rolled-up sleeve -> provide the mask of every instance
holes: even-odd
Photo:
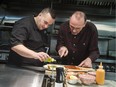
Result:
[[[16,22],[13,28],[11,35],[10,41],[11,47],[15,46],[19,44],[23,44],[23,43],[27,38],[27,34],[28,36],[27,31],[27,30],[24,26],[23,28],[23,24],[18,22]]]

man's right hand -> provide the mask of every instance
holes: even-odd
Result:
[[[60,47],[60,48],[58,52],[59,56],[61,57],[65,56],[63,57],[67,56],[68,52],[68,49],[64,46]]]
[[[48,58],[50,57],[47,53],[43,52],[36,52],[32,50],[29,49],[22,44],[18,44],[20,45],[17,45],[11,48],[11,49],[20,55],[27,58],[31,58],[38,59],[42,62]]]
[[[34,59],[38,59],[42,62],[46,60],[47,58],[51,58],[50,57],[47,53],[43,52],[39,52],[34,55]]]

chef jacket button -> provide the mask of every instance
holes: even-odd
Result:
[[[76,45],[77,44],[73,44],[74,48]]]
[[[76,36],[73,37],[76,38]]]

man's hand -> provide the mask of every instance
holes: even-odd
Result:
[[[34,59],[38,59],[42,62],[46,60],[47,58],[51,58],[50,57],[47,53],[43,52],[39,52],[34,55]]]
[[[62,46],[62,48],[61,46],[58,52],[58,53],[60,56],[61,57],[65,56],[63,57],[67,56],[68,52],[68,49],[64,46]]]
[[[89,57],[87,58],[78,65],[78,66],[83,67],[92,67],[92,62],[90,58]]]
[[[20,55],[27,58],[31,58],[38,59],[42,62],[46,59],[50,57],[47,53],[43,52],[36,52],[32,50],[29,49],[22,44],[18,44],[20,45],[17,45],[11,48],[11,49]]]

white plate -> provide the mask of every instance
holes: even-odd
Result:
[[[64,66],[63,65],[53,64],[46,64],[48,65],[44,65],[43,67],[48,70],[56,70],[57,67],[61,67],[64,68]]]

